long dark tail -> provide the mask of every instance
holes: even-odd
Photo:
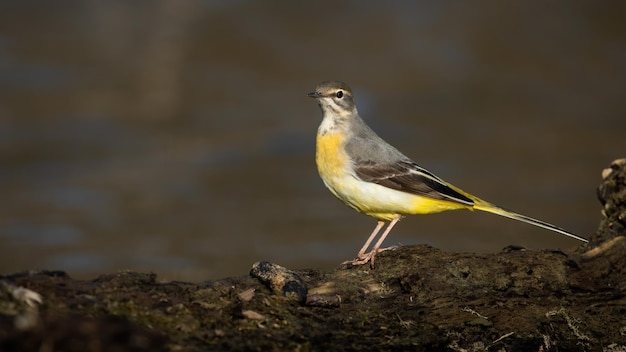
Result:
[[[512,219],[520,221],[546,229],[553,231],[578,240],[586,243],[589,241],[582,237],[556,226],[546,222],[539,220],[520,214],[504,209],[475,197],[472,197],[475,203],[473,209],[475,209],[491,213]]]

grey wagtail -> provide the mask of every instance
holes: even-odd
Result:
[[[551,224],[504,209],[470,194],[450,184],[423,168],[378,136],[360,117],[351,90],[345,83],[337,81],[326,81],[320,84],[308,96],[316,99],[323,113],[323,119],[318,129],[316,141],[316,162],[319,173],[326,187],[345,204],[357,211],[378,219],[377,225],[353,261],[352,265],[361,265],[369,262],[373,265],[375,256],[384,240],[394,226],[404,215],[415,214],[427,214],[459,209],[480,210],[517,220],[560,233],[587,243],[586,239]],[[369,253],[365,252],[387,221],[391,221]]]

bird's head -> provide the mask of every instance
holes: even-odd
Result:
[[[330,114],[339,117],[346,117],[356,113],[356,107],[354,101],[352,92],[349,86],[343,82],[337,81],[326,81],[321,83],[316,87],[315,91],[307,94],[308,96],[317,100],[320,107],[325,115]]]

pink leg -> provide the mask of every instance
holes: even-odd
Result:
[[[369,261],[369,257],[365,253],[365,252],[373,240],[380,231],[383,226],[384,226],[385,222],[386,221],[379,220],[377,225],[363,246],[360,250],[357,255],[357,258],[351,261],[347,261],[342,264],[350,264],[357,265],[359,264],[355,264],[355,262],[359,262],[363,260],[365,260],[365,262]]]
[[[380,249],[380,247],[387,236],[395,225],[401,218],[402,217],[398,216],[392,220],[388,226],[375,245],[371,252],[372,253],[370,259],[372,267],[374,264],[374,259],[376,254]]]
[[[398,215],[397,217],[392,220],[383,233],[370,252],[366,254],[359,255],[359,257],[353,261],[352,260],[352,265],[361,265],[371,261],[371,265],[373,266],[374,260],[376,254],[380,249],[380,247],[387,236],[395,225],[402,217]],[[365,250],[369,245],[372,238],[366,243]],[[380,226],[377,226],[377,230],[379,230]]]
[[[358,253],[356,257],[363,260],[365,256],[365,252],[373,240],[381,229],[385,223],[385,221],[379,220],[376,227],[375,228],[367,240],[364,245]]]

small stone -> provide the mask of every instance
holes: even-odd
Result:
[[[252,310],[245,310],[241,312],[243,313],[242,314],[245,318],[255,320],[265,320],[265,316]]]
[[[270,290],[276,294],[281,294],[289,299],[298,301],[299,303],[304,304],[306,299],[308,290],[304,281],[299,274],[294,271],[285,268],[279,265],[265,261],[254,263],[250,273],[251,276],[258,279],[262,283],[267,286]]]
[[[255,294],[255,289],[253,288],[251,288],[239,293],[238,296],[241,300],[245,302],[249,301],[253,298]]]

